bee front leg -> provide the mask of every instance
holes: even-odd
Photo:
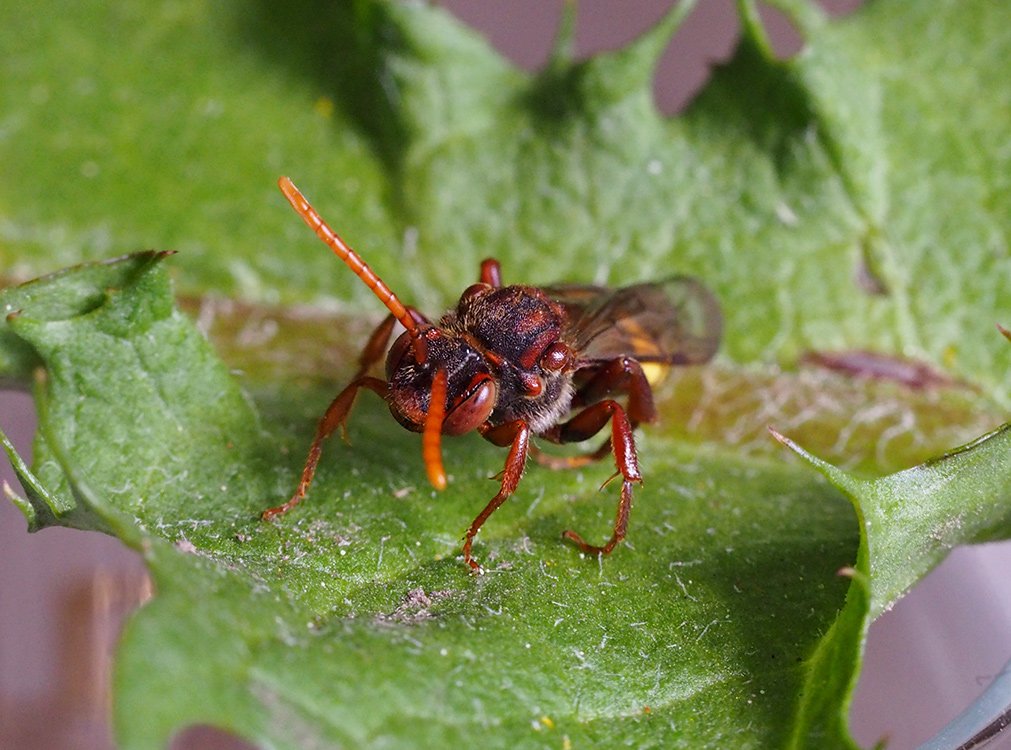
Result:
[[[481,573],[481,565],[472,558],[471,551],[473,540],[485,522],[505,501],[515,491],[523,472],[529,447],[530,428],[524,420],[516,420],[499,426],[479,428],[482,436],[494,444],[501,446],[510,445],[510,449],[501,478],[500,490],[472,522],[465,535],[462,549],[465,562],[476,572]]]
[[[285,513],[297,505],[305,496],[313,479],[322,450],[322,443],[339,427],[343,431],[358,392],[362,388],[366,388],[385,398],[387,391],[387,382],[374,377],[364,376],[355,379],[333,400],[320,420],[306,459],[299,485],[291,498],[281,505],[264,510],[261,514],[261,519],[266,520]]]
[[[377,363],[382,359],[390,340],[393,329],[397,321],[391,313],[377,327],[370,336],[358,359],[359,367],[355,375],[355,380],[364,376]]]
[[[622,476],[622,487],[611,538],[602,546],[591,545],[573,530],[566,530],[562,536],[573,543],[586,554],[607,555],[625,537],[632,504],[632,484],[642,482],[633,433],[633,428],[624,410],[615,400],[605,400],[587,407],[567,422],[557,427],[553,436],[560,442],[577,442],[587,439],[598,433],[609,420],[611,424],[611,437],[609,442],[614,454],[617,471],[615,476]]]
[[[261,513],[261,519],[267,520],[287,512],[303,499],[312,481],[321,453],[323,443],[339,426],[343,431],[359,388],[365,387],[375,392],[385,399],[387,388],[386,382],[373,377],[366,377],[367,372],[381,360],[388,346],[396,321],[395,315],[389,314],[372,332],[358,359],[359,367],[351,383],[333,400],[320,420],[304,466],[301,480],[293,496],[281,505],[269,508]],[[407,311],[419,324],[427,322],[424,317],[413,308],[408,306]]]
[[[372,367],[381,361],[388,347],[392,332],[397,320],[391,313],[381,322],[371,334],[358,359],[359,367],[353,379],[356,380],[366,375]],[[419,325],[429,323],[417,310],[412,307],[407,307],[407,311]]]

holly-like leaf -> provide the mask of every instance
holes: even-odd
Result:
[[[989,342],[990,323],[1011,316],[1004,284],[1011,270],[1006,232],[1011,164],[998,127],[1009,109],[1003,10],[992,3],[946,1],[916,11],[886,0],[830,24],[815,7],[796,0],[780,2],[808,43],[788,62],[774,59],[752,3],[741,0],[745,31],[738,50],[683,116],[666,119],[655,110],[649,89],[653,63],[692,5],[682,2],[652,31],[626,49],[573,63],[562,52],[536,76],[518,72],[438,7],[383,2],[248,4],[186,0],[168,8],[136,0],[114,6],[88,1],[50,14],[43,6],[6,9],[3,28],[6,128],[0,151],[8,178],[0,188],[5,214],[0,265],[22,277],[144,246],[180,250],[181,291],[236,294],[249,301],[307,302],[325,295],[372,306],[368,291],[340,272],[275,197],[274,181],[287,172],[405,299],[434,312],[473,279],[477,260],[495,254],[521,282],[586,281],[630,282],[674,271],[696,273],[737,304],[728,306],[726,352],[736,359],[791,362],[804,350],[871,349],[917,357],[980,386],[1007,407],[1011,385],[1011,353]],[[120,29],[120,45],[108,46],[104,28]]]
[[[782,440],[823,473],[833,484],[852,498],[862,526],[871,591],[870,609],[874,616],[887,609],[957,545],[978,543],[1011,537],[1011,425],[1005,425],[993,432],[925,464],[878,479],[860,479],[816,458],[782,436]]]
[[[807,680],[793,737],[802,746],[817,746],[845,726],[846,696],[853,686],[844,682],[853,673],[846,668],[859,653],[864,629],[869,620],[887,609],[957,545],[1009,538],[1011,527],[1011,423],[999,429],[928,463],[874,480],[859,479],[814,456],[778,432],[773,435],[817,469],[850,498],[860,522],[861,540],[857,562],[848,573],[853,579],[844,607],[808,663]]]
[[[1011,354],[990,323],[1008,319],[1008,158],[998,123],[1011,95],[1005,70],[1011,44],[995,4],[942,2],[924,9],[878,0],[847,20],[828,23],[813,5],[781,1],[807,45],[788,62],[772,56],[754,5],[741,1],[744,35],[737,52],[682,117],[661,117],[648,90],[654,61],[691,8],[685,2],[628,49],[573,63],[560,48],[542,73],[519,73],[438,7],[380,2],[262,4],[131,2],[0,10],[4,70],[0,258],[8,279],[141,247],[176,248],[177,286],[227,362],[244,370],[247,395],[171,299],[163,255],[149,253],[67,271],[0,295],[0,376],[24,382],[36,369],[41,428],[32,469],[5,443],[28,497],[17,501],[33,527],[56,523],[108,530],[145,552],[160,595],[129,624],[117,667],[116,725],[124,746],[156,747],[189,721],[215,723],[271,746],[330,744],[541,746],[637,744],[663,746],[850,746],[844,719],[868,622],[956,544],[1006,536],[1007,465],[1001,435],[911,472],[865,482],[824,466],[836,487],[770,451],[764,428],[770,422],[822,455],[868,470],[911,464],[994,427],[993,412],[1008,402]],[[716,366],[679,374],[660,400],[664,423],[639,437],[645,471],[628,543],[599,565],[558,541],[564,527],[605,538],[616,498],[604,465],[564,474],[530,467],[518,493],[482,530],[476,551],[491,572],[475,579],[457,559],[460,532],[493,492],[503,453],[469,438],[446,445],[451,488],[436,497],[426,486],[416,441],[364,395],[355,411],[351,448],[330,444],[307,503],[274,525],[256,515],[290,493],[314,421],[332,395],[332,377],[349,374],[377,303],[286,209],[272,185],[288,172],[404,299],[432,313],[474,278],[480,257],[499,256],[508,282],[631,281],[690,271],[718,291],[727,318],[725,350]],[[808,359],[862,375],[854,381],[819,368],[782,373],[808,349],[842,352]],[[304,306],[336,297],[347,302],[336,319]],[[895,381],[904,357],[916,357],[913,379]],[[945,476],[945,486],[909,479]]]
[[[839,494],[804,472],[718,456],[692,455],[661,436],[649,454],[650,482],[638,495],[643,517],[624,553],[600,565],[561,543],[559,533],[569,525],[604,536],[616,495],[597,491],[607,469],[561,474],[532,468],[520,501],[496,514],[477,547],[490,572],[478,579],[458,560],[459,532],[486,496],[500,453],[473,440],[446,449],[453,482],[439,497],[424,484],[415,438],[363,402],[352,447],[322,469],[312,500],[277,525],[260,522],[256,513],[289,489],[290,479],[275,471],[279,458],[299,445],[296,419],[270,419],[267,433],[190,322],[172,310],[161,255],[149,254],[120,260],[122,286],[105,290],[98,304],[71,316],[47,321],[29,304],[8,324],[44,361],[36,471],[65,505],[83,510],[147,554],[160,596],[129,627],[119,669],[119,737],[129,746],[159,746],[184,722],[213,722],[273,744],[299,746],[307,738],[330,743],[454,744],[494,729],[493,746],[548,742],[550,738],[602,742],[621,735],[694,746],[731,734],[751,743],[779,742],[788,729],[767,717],[789,715],[803,673],[797,667],[814,647],[846,590],[834,572],[852,560],[856,539],[849,509]],[[95,271],[86,267],[33,283],[56,288]],[[378,445],[406,458],[392,465]],[[283,406],[266,401],[259,408],[268,413]],[[292,738],[292,723],[306,736]]]

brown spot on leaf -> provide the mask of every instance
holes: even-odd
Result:
[[[423,588],[418,587],[408,591],[396,609],[388,614],[381,613],[376,616],[377,622],[387,624],[403,624],[414,625],[433,618],[430,608],[433,604],[450,596],[452,592],[443,590],[426,593]]]
[[[888,296],[889,290],[883,279],[873,269],[866,259],[861,259],[857,265],[855,273],[855,280],[860,289],[869,294],[875,296]]]
[[[817,366],[839,373],[857,378],[885,380],[899,383],[915,390],[942,387],[968,386],[967,384],[935,369],[932,365],[921,361],[861,350],[847,350],[836,352],[807,352],[800,359],[801,364]]]

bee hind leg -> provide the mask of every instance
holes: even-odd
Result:
[[[479,282],[487,284],[494,288],[500,288],[502,284],[501,267],[499,261],[493,258],[487,258],[481,262],[479,277]]]
[[[567,456],[555,455],[545,452],[535,444],[531,443],[530,452],[535,461],[539,464],[555,470],[580,468],[598,461],[611,454],[612,450],[610,436],[596,449],[586,453]]]

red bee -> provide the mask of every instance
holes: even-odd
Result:
[[[571,529],[562,535],[587,554],[608,554],[625,537],[634,484],[642,482],[633,435],[636,425],[657,419],[651,387],[672,365],[705,363],[717,352],[723,320],[715,297],[696,279],[680,277],[613,290],[595,286],[503,286],[498,261],[482,261],[479,281],[465,289],[456,307],[434,324],[412,308],[404,306],[378,276],[327,225],[287,177],[280,178],[279,187],[301,217],[383,302],[390,313],[371,335],[360,357],[357,375],[331,403],[318,425],[297,490],[288,502],[263,512],[268,519],[288,511],[303,499],[314,476],[324,440],[339,428],[343,431],[356,396],[362,388],[378,393],[404,428],[422,433],[422,454],[430,483],[438,490],[447,486],[441,456],[441,437],[477,430],[486,440],[509,449],[498,492],[467,528],[462,549],[465,562],[476,572],[482,569],[470,554],[474,538],[487,519],[517,489],[528,454],[552,468],[579,467],[613,453],[622,484],[612,536],[603,546],[591,545]],[[531,440],[533,435],[554,443],[585,442],[610,423],[610,437],[595,451],[565,458],[543,454]],[[405,328],[386,355],[386,381],[367,373],[383,357],[397,321]],[[627,394],[625,408],[611,396]]]

